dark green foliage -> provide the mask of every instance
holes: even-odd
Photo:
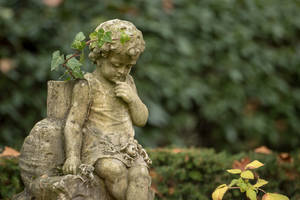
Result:
[[[238,162],[243,158],[248,158],[251,160],[259,160],[265,164],[263,167],[256,170],[260,177],[269,181],[268,184],[262,187],[265,191],[284,194],[288,196],[292,200],[298,200],[300,197],[300,152],[294,152],[287,160],[281,160],[277,154],[264,155],[251,152],[249,153],[241,153],[234,155],[225,152],[217,153],[210,149],[153,149],[155,150],[147,150],[153,162],[151,171],[152,181],[152,186],[157,191],[156,199],[181,200],[210,200],[212,193],[217,186],[225,183],[229,184],[233,178],[238,178],[240,175],[233,175],[226,172],[227,169],[231,169],[234,162]],[[13,160],[3,166],[0,158],[0,199],[6,198],[20,191],[22,186],[20,182],[18,167],[16,166],[17,162]],[[227,192],[224,197],[224,200],[235,199],[242,199],[239,191],[232,190]]]
[[[178,145],[185,146],[189,145],[206,146],[235,151],[242,149],[249,149],[264,144],[274,149],[289,151],[300,146],[300,103],[300,63],[300,22],[299,1],[270,0],[266,1],[250,0],[161,0],[141,1],[133,0],[99,1],[95,0],[85,1],[76,0],[63,2],[57,7],[52,8],[37,0],[10,0],[0,2],[0,59],[7,58],[14,60],[16,68],[4,73],[0,72],[0,89],[1,93],[0,104],[0,144],[6,144],[18,148],[34,123],[45,117],[46,93],[46,80],[59,78],[61,72],[50,72],[51,53],[57,49],[66,54],[70,53],[70,45],[75,34],[81,31],[86,34],[92,32],[99,23],[109,19],[118,18],[130,20],[143,32],[147,47],[133,72],[140,95],[150,109],[150,118],[147,127],[136,130],[139,141],[148,146]],[[92,69],[90,62],[85,61],[83,65],[88,71]]]
[[[251,161],[256,159],[262,161],[265,165],[261,168],[256,170],[260,177],[269,181],[267,185],[261,188],[266,191],[283,194],[289,196],[291,200],[295,200],[299,198],[300,184],[300,161],[299,152],[292,155],[292,162],[280,160],[276,154],[265,155],[253,153],[242,153],[235,155],[231,155],[225,152],[217,153],[209,149],[162,149],[160,150],[153,150],[149,151],[153,162],[153,168],[151,174],[153,177],[153,186],[158,192],[156,199],[181,200],[191,199],[192,200],[210,200],[212,193],[216,187],[224,183],[229,184],[233,178],[238,178],[240,175],[232,175],[226,172],[227,169],[231,169],[233,164],[243,158],[249,158]],[[243,197],[239,191],[232,190],[227,192],[224,197],[223,200],[236,199],[242,199]]]
[[[18,164],[17,160],[14,158],[0,158],[0,199],[3,200],[7,200],[11,198],[14,195],[22,191],[24,187],[24,186],[21,180]]]

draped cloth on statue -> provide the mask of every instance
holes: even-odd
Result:
[[[114,158],[120,160],[128,167],[140,165],[148,166],[151,162],[146,152],[138,142],[134,138],[134,131],[129,109],[128,105],[121,99],[115,96],[114,87],[113,85],[105,80],[97,79],[93,74],[89,73],[84,76],[88,83],[89,87],[90,102],[89,109],[85,124],[83,128],[83,142],[81,158],[83,163],[90,165],[94,165],[97,160],[101,158]],[[125,81],[135,90],[135,86],[132,78],[129,74]]]

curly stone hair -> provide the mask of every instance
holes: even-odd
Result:
[[[126,54],[132,57],[137,59],[142,52],[144,51],[145,47],[145,42],[143,38],[142,32],[137,29],[132,23],[124,20],[115,19],[111,20],[105,22],[101,24],[95,29],[96,31],[102,28],[106,32],[111,31],[112,43],[105,43],[101,48],[97,47],[93,47],[90,44],[90,50],[89,57],[95,64],[98,59],[105,58],[112,52],[122,54]],[[124,33],[129,36],[130,40],[122,44],[121,41],[121,35]]]

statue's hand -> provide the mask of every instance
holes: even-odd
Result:
[[[125,102],[129,104],[135,101],[138,97],[136,93],[134,91],[130,86],[130,85],[125,82],[116,82],[115,91],[116,96],[122,98]]]
[[[71,157],[67,158],[64,164],[63,169],[63,173],[66,174],[75,174],[73,175],[77,174],[78,170],[78,168],[81,163],[80,159],[77,157]]]

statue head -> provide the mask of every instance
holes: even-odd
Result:
[[[106,32],[110,31],[111,33],[112,42],[106,42],[101,48],[97,47],[93,47],[90,44],[90,52],[89,57],[96,65],[99,60],[106,58],[111,54],[127,55],[136,61],[145,48],[145,44],[142,33],[130,22],[117,19],[113,19],[115,20],[110,20],[100,24],[96,29],[96,31],[102,28]],[[128,41],[121,42],[122,35],[128,37]]]

